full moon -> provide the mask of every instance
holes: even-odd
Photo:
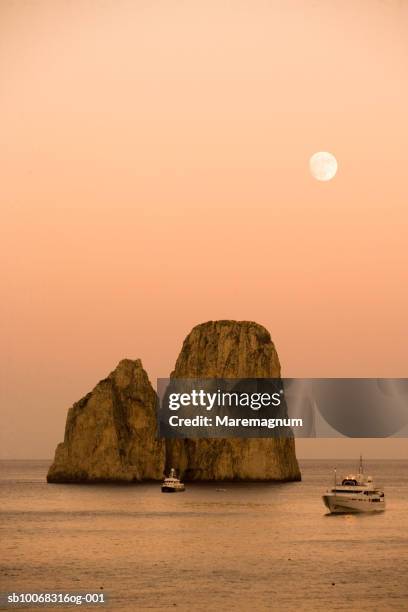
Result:
[[[328,152],[317,152],[312,155],[309,161],[309,165],[310,171],[312,175],[316,180],[321,181],[328,181],[334,178],[337,172],[338,166],[337,160],[334,155]]]

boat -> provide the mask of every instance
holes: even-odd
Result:
[[[335,469],[334,482],[334,486],[327,490],[326,494],[322,496],[323,502],[330,512],[334,514],[345,513],[354,513],[384,511],[386,507],[385,495],[383,489],[375,487],[372,477],[364,474],[362,457],[360,455],[360,462],[358,474],[351,474],[346,476],[338,483]]]
[[[185,486],[176,476],[175,468],[171,468],[169,476],[164,478],[161,487],[161,491],[164,493],[182,492],[185,491]]]

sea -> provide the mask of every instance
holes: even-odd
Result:
[[[246,610],[369,611],[408,610],[408,461],[367,461],[364,469],[385,487],[388,507],[384,513],[352,515],[328,515],[321,499],[322,492],[332,484],[334,464],[340,474],[356,470],[356,462],[332,460],[301,460],[302,482],[275,484],[256,483],[188,484],[185,493],[161,494],[159,484],[127,485],[62,485],[45,483],[49,461],[4,461],[0,463],[0,528],[1,532],[0,593],[46,593],[103,594],[104,604],[49,605],[48,610],[82,608],[108,610]],[[25,609],[41,609],[30,603]],[[7,603],[0,609],[13,609]]]

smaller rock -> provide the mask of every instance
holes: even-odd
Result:
[[[124,359],[108,377],[98,383],[94,389],[78,402],[73,405],[68,412],[66,424],[64,442],[58,445],[53,463],[49,470],[47,477],[48,482],[139,482],[149,480],[161,480],[164,466],[164,442],[157,439],[156,404],[156,395],[140,360]]]

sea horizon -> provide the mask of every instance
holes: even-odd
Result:
[[[281,483],[223,482],[221,489],[216,482],[187,483],[184,494],[161,495],[159,483],[136,483],[132,486],[119,486],[115,483],[82,485],[47,484],[45,478],[49,460],[20,460],[0,461],[0,493],[4,502],[0,510],[0,529],[4,542],[0,579],[2,592],[38,592],[105,593],[109,610],[160,610],[172,607],[183,610],[269,609],[318,611],[356,609],[367,611],[374,609],[404,610],[408,596],[404,560],[408,554],[408,460],[369,460],[367,465],[375,480],[383,485],[387,496],[387,512],[352,515],[330,515],[322,502],[322,494],[332,483],[332,460],[300,460],[303,481]],[[335,461],[347,469],[356,467],[356,460]]]

